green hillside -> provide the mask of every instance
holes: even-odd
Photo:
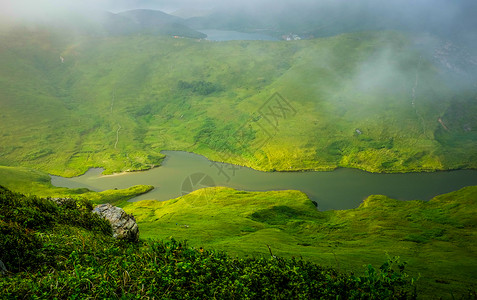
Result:
[[[358,209],[319,212],[303,193],[296,191],[258,192],[242,192],[227,188],[218,188],[214,191],[200,190],[180,198],[164,202],[150,201],[135,202],[124,207],[126,211],[135,215],[141,230],[141,237],[154,239],[169,237],[188,240],[191,245],[211,249],[224,250],[231,255],[248,256],[266,255],[269,251],[267,245],[273,249],[273,254],[285,257],[302,257],[307,260],[341,270],[358,272],[367,263],[378,264],[387,256],[398,256],[409,264],[405,267],[416,278],[420,274],[418,292],[424,295],[442,296],[445,300],[464,293],[469,289],[475,291],[477,276],[477,231],[477,185],[436,197],[428,202],[420,201],[401,201],[378,195],[368,197]]]
[[[403,270],[404,265],[390,260],[377,269],[369,265],[363,273],[352,275],[297,259],[286,259],[270,256],[250,258],[233,257],[220,252],[188,246],[186,242],[168,241],[152,241],[131,243],[113,240],[109,223],[90,212],[92,205],[89,201],[74,202],[60,206],[49,200],[13,193],[0,186],[0,262],[0,298],[30,298],[34,299],[49,298],[96,298],[119,299],[149,298],[188,299],[210,298],[267,299],[308,299],[313,296],[325,299],[379,298],[402,299],[411,298],[414,293],[411,279]]]
[[[186,26],[184,20],[178,17],[166,14],[160,11],[141,9],[128,11],[117,14],[119,16],[124,17],[134,22],[138,28],[138,32],[150,34],[158,33],[163,35],[187,37],[192,38],[204,38],[207,36],[200,32],[194,30]]]
[[[183,150],[196,152],[215,160],[232,162],[263,170],[297,170],[304,169],[329,170],[338,167],[353,167],[375,172],[427,171],[460,168],[475,168],[477,160],[477,121],[475,117],[476,90],[453,90],[446,74],[438,63],[414,46],[411,37],[395,32],[375,32],[346,34],[330,38],[291,42],[238,41],[216,43],[189,39],[140,35],[102,37],[55,35],[41,30],[17,29],[0,37],[0,165],[25,166],[64,176],[83,174],[89,167],[104,167],[107,173],[129,170],[146,169],[160,164],[163,157],[160,150]],[[271,110],[268,100],[274,95],[288,102],[277,103]]]

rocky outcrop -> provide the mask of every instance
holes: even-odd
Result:
[[[133,215],[129,215],[122,209],[118,207],[112,206],[110,203],[98,205],[93,211],[93,213],[96,213],[110,222],[112,227],[114,237],[119,239],[123,239],[133,241],[137,241],[139,237],[139,229],[135,219]]]

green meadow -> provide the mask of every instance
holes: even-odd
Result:
[[[56,35],[43,30],[32,31],[18,29],[0,36],[0,146],[0,165],[26,166],[57,175],[72,176],[81,174],[91,167],[104,167],[107,173],[147,169],[160,164],[163,158],[160,150],[185,150],[205,155],[210,159],[235,163],[261,170],[329,170],[339,167],[358,168],[374,172],[428,171],[475,167],[477,159],[475,104],[475,93],[454,90],[438,65],[415,46],[411,37],[397,32],[369,32],[346,34],[328,38],[287,42],[240,41],[220,42],[146,35],[103,37]],[[287,101],[287,105],[274,102],[276,93]]]

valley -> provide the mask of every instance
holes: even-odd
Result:
[[[369,0],[355,2],[297,1],[292,6],[284,0],[235,3],[212,3],[197,7],[186,1],[165,5],[167,13],[150,7],[160,6],[159,1],[137,0],[134,5],[126,0],[110,5],[107,11],[65,4],[59,8],[0,4],[0,241],[0,298],[22,295],[44,298],[106,297],[115,298],[209,298],[216,297],[271,298],[322,298],[431,299],[475,299],[477,261],[477,42],[472,0],[456,4],[440,0],[432,7],[413,3],[412,11],[400,2],[380,3]],[[107,223],[91,213],[92,207],[109,202],[135,217],[140,230],[140,241],[114,241]],[[71,207],[55,204],[63,198]]]

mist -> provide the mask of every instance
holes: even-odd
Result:
[[[137,25],[118,13],[130,10],[141,9],[158,10],[180,16],[172,21],[178,22],[195,30],[208,29],[231,30],[247,32],[261,31],[279,37],[284,34],[294,33],[306,39],[333,36],[348,32],[394,30],[411,33],[416,39],[416,47],[431,57],[443,68],[458,75],[456,81],[462,81],[463,77],[470,78],[471,84],[476,81],[477,44],[477,1],[471,0],[452,1],[448,0],[391,0],[387,1],[371,0],[348,1],[344,0],[231,0],[225,1],[211,0],[88,0],[17,0],[0,3],[0,16],[3,22],[28,25],[45,24],[66,30],[71,36],[73,32],[93,34],[129,34],[139,31],[129,28]],[[374,64],[363,66],[364,74],[378,65],[380,70],[386,70],[386,74],[393,73],[388,70],[392,65],[390,55],[376,56]],[[453,47],[444,47],[449,41]],[[359,83],[363,89],[368,83]],[[377,76],[385,81],[387,76]],[[440,54],[433,53],[439,48]]]
[[[101,10],[115,13],[126,10],[139,9],[151,9],[162,10],[168,13],[183,9],[208,9],[216,13],[234,13],[244,15],[251,15],[268,19],[276,17],[288,17],[289,19],[298,15],[306,18],[301,21],[310,22],[306,17],[323,17],[322,12],[333,13],[329,18],[340,18],[348,16],[352,13],[357,14],[364,14],[378,18],[386,18],[388,22],[397,23],[404,23],[409,27],[423,26],[429,30],[437,26],[441,30],[446,30],[450,33],[459,33],[453,31],[466,30],[461,25],[473,25],[473,28],[467,28],[475,31],[477,23],[474,17],[477,13],[477,1],[469,0],[452,1],[448,0],[392,0],[388,1],[370,0],[347,1],[343,0],[253,0],[230,0],[226,1],[212,0],[73,0],[66,1],[58,0],[12,0],[0,3],[0,14],[4,17],[15,18],[24,20],[47,16],[52,17],[67,11],[82,11]],[[299,20],[287,20],[291,22],[299,22]]]

